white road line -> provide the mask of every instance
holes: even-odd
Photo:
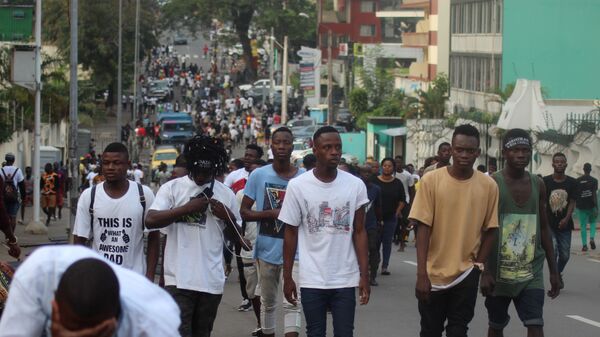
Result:
[[[599,263],[600,263],[600,260],[589,258],[587,260],[592,262]]]
[[[412,261],[405,261],[407,260],[403,261],[404,263],[409,264],[415,266],[417,266],[417,263]]]
[[[596,327],[600,328],[600,322],[597,322],[577,315],[566,315],[566,317],[582,322]]]

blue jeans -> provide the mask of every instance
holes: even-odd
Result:
[[[554,249],[556,255],[558,268],[559,273],[562,273],[570,257],[571,238],[572,232],[571,230],[565,230],[551,229]]]
[[[385,219],[384,220],[384,224],[381,238],[382,250],[382,269],[387,269],[389,262],[391,254],[392,244],[394,234],[398,221],[398,220],[395,216]]]
[[[330,307],[333,321],[334,337],[353,337],[353,332],[356,300],[355,297],[356,288],[326,289],[301,288],[301,301],[306,321],[307,337],[325,337],[327,324],[327,309]]]

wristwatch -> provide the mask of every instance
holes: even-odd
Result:
[[[474,268],[478,269],[480,272],[484,272],[485,269],[485,265],[482,263],[474,262]]]

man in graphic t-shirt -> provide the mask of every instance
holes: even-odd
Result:
[[[590,224],[590,248],[595,251],[596,247],[595,240],[596,225],[596,221],[598,213],[597,198],[598,180],[590,175],[592,168],[590,163],[585,163],[583,167],[584,175],[577,179],[576,211],[578,216],[581,230],[582,250],[584,252],[588,250],[587,241],[587,225]]]
[[[527,336],[543,336],[543,320],[544,288],[543,273],[544,257],[548,261],[551,288],[547,295],[554,299],[559,293],[559,276],[553,251],[551,235],[546,216],[546,199],[545,185],[539,177],[525,170],[531,158],[531,139],[527,131],[520,129],[511,129],[504,134],[502,155],[506,163],[505,168],[493,175],[499,189],[499,203],[498,207],[499,225],[498,239],[482,272],[481,283],[482,294],[486,297],[485,303],[488,313],[489,324],[488,337],[500,337],[511,319],[507,312],[512,301],[519,317],[528,330]]]
[[[189,175],[174,179],[161,186],[147,216],[146,223],[149,228],[161,228],[162,233],[167,235],[164,257],[164,274],[165,288],[176,301],[181,311],[181,320],[180,333],[182,337],[201,336],[210,336],[223,292],[225,277],[223,266],[223,242],[225,237],[241,243],[247,251],[251,248],[242,236],[240,227],[241,219],[237,210],[237,201],[232,191],[215,178],[227,170],[228,156],[221,141],[211,137],[195,136],[185,145],[184,154]]]
[[[342,143],[338,131],[329,125],[315,131],[313,150],[317,159],[317,166],[312,170],[290,181],[278,220],[286,224],[284,243],[284,295],[290,303],[295,304],[298,300],[296,284],[292,276],[294,257],[297,249],[299,254],[299,285],[302,305],[307,325],[307,337],[326,336],[327,318],[327,310],[331,309],[335,336],[353,336],[356,297],[356,288],[359,287],[360,305],[368,304],[370,294],[367,233],[364,226],[365,216],[365,205],[369,203],[365,184],[358,178],[344,171],[337,169],[342,153]]]
[[[105,149],[102,155],[102,174],[106,177],[105,181],[83,191],[79,199],[73,233],[75,244],[86,244],[89,239],[92,243],[92,248],[110,261],[144,275],[153,280],[158,259],[159,231],[148,232],[148,249],[146,258],[144,258],[144,218],[155,197],[150,189],[127,179],[127,169],[129,165],[129,158],[127,149],[122,143],[111,143]]]
[[[574,227],[572,216],[576,204],[575,200],[577,191],[577,181],[573,178],[565,174],[567,166],[567,157],[561,152],[553,154],[552,165],[554,173],[543,178],[546,188],[548,205],[547,210],[549,224],[553,235],[553,241],[558,263],[558,269],[560,274],[560,289],[564,288],[564,283],[562,273],[570,257],[571,238]]]
[[[243,159],[244,165],[245,166],[232,172],[225,177],[224,184],[233,190],[234,194],[240,190],[244,189],[249,175],[250,166],[263,156],[263,149],[255,144],[250,144],[246,146],[246,147]]]
[[[260,224],[255,247],[255,257],[258,262],[259,277],[261,288],[261,328],[263,336],[274,336],[275,330],[276,312],[279,284],[281,276],[283,260],[283,237],[285,228],[283,223],[277,219],[286,194],[286,189],[289,182],[305,172],[291,164],[290,159],[293,148],[293,134],[286,126],[276,129],[272,136],[271,149],[275,158],[273,164],[256,169],[249,177],[244,192],[245,196],[242,202],[241,211],[242,216],[245,221],[256,221]],[[287,337],[297,336],[300,332],[300,309],[286,302],[284,304],[285,327],[284,332]],[[252,210],[252,205],[256,205],[256,210]]]

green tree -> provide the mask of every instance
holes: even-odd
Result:
[[[295,56],[294,51],[299,49],[301,45],[314,45],[314,37],[316,33],[316,11],[314,3],[308,0],[172,0],[163,6],[161,12],[164,28],[173,29],[185,28],[196,33],[199,29],[209,27],[214,19],[232,25],[243,49],[243,57],[247,65],[253,64],[252,59],[249,32],[252,27],[256,31],[261,31],[265,34],[270,34],[270,28],[274,28],[275,38],[281,42],[284,36],[288,35],[290,46],[290,54],[292,61]],[[246,74],[251,78],[256,78],[256,69],[246,68],[250,71]]]
[[[366,113],[369,107],[368,104],[368,93],[364,88],[356,87],[352,89],[349,95],[349,107],[352,114],[356,117]]]
[[[79,62],[85,71],[90,71],[91,79],[97,88],[109,89],[109,106],[113,103],[117,85],[118,45],[118,0],[94,1],[79,1],[79,29],[78,44]],[[70,52],[70,17],[68,0],[44,0],[43,36],[44,42],[56,45],[60,55],[67,59]],[[123,88],[127,88],[132,85],[134,52],[135,20],[135,0],[125,0],[123,4],[123,23],[122,27],[123,55]],[[141,0],[140,11],[140,61],[144,58],[152,47],[158,45],[158,6],[155,0]]]
[[[447,75],[441,73],[431,83],[429,88],[427,91],[419,90],[419,99],[423,116],[427,118],[443,118],[446,111],[446,103],[449,98],[449,83]]]

